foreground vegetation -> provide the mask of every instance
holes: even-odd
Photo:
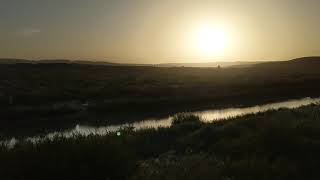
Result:
[[[111,133],[105,136],[75,136],[69,139],[58,137],[52,140],[46,140],[38,144],[33,144],[26,142],[19,143],[12,149],[0,148],[0,176],[2,180],[37,179],[149,179],[157,180],[170,179],[221,179],[225,180],[238,179],[282,179],[319,179],[318,166],[320,162],[320,108],[317,104],[292,110],[284,109],[237,118],[230,120],[204,124],[195,116],[183,114],[176,116],[172,128],[149,129],[136,132],[130,128],[122,129],[121,136]]]

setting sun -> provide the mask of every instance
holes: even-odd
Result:
[[[200,28],[195,32],[195,38],[194,36],[195,42],[195,47],[201,55],[202,56],[213,56],[223,54],[223,53],[229,42],[229,38],[226,32],[221,28],[209,26],[204,26]]]

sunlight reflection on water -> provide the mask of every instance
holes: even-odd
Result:
[[[320,98],[304,98],[302,99],[292,100],[281,102],[255,106],[251,107],[237,108],[230,108],[218,110],[210,110],[191,112],[189,113],[200,116],[203,122],[209,122],[232,118],[261,112],[265,112],[271,110],[276,110],[282,108],[286,108],[291,109],[312,104],[320,104]],[[99,127],[94,127],[78,125],[73,129],[60,132],[56,132],[48,134],[43,137],[30,137],[25,139],[35,143],[43,139],[48,138],[52,138],[58,135],[66,137],[71,137],[75,135],[82,135],[86,136],[91,135],[105,135],[105,134],[119,131],[121,128],[130,127],[134,128],[134,130],[138,130],[150,128],[170,127],[172,122],[172,117],[169,117],[161,119],[148,119],[141,121],[132,123],[128,123],[120,125],[114,125]],[[2,142],[4,144],[8,147],[13,147],[17,141],[14,137],[13,139]]]

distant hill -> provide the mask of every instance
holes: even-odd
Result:
[[[93,61],[79,60],[75,60],[57,59],[51,59],[45,60],[47,59],[39,60],[35,60],[19,59],[1,58],[0,60],[0,64],[22,64],[20,63],[29,64],[85,64],[102,65],[122,65],[117,63],[113,63],[102,61]]]
[[[294,68],[292,69],[299,68],[308,68],[320,67],[320,57],[304,57],[286,61],[241,61],[227,62],[223,61],[219,62],[197,63],[174,63],[152,64],[127,64],[115,63],[103,61],[76,60],[58,59],[50,59],[34,60],[20,59],[0,58],[0,64],[81,64],[94,65],[117,66],[143,66],[166,67],[196,67],[201,68],[216,67],[220,66],[226,68],[226,67],[241,68],[245,67],[268,68]]]
[[[316,64],[320,64],[320,56],[316,56],[312,57],[304,57],[291,60],[292,63],[306,63],[311,64],[315,63]]]
[[[294,59],[287,61],[282,61],[268,62],[254,65],[252,69],[256,71],[263,71],[271,73],[280,72],[296,73],[301,73],[316,74],[320,72],[320,57],[304,57],[300,58]]]
[[[251,61],[253,62],[247,61],[243,61],[227,62],[219,61],[221,62],[217,62],[201,63],[173,63],[159,64],[155,66],[162,67],[199,67],[203,68],[208,67],[219,67],[217,66],[224,67],[249,67],[256,64],[262,63],[264,62],[257,62]]]
[[[224,67],[247,67],[260,63],[264,63],[262,62],[238,61],[236,62],[220,62],[198,63],[174,63],[152,64],[130,64],[114,63],[103,61],[99,61],[77,60],[55,59],[34,60],[20,59],[0,58],[0,64],[52,64],[80,64],[97,65],[118,66],[145,66],[166,67],[197,67],[201,68],[210,67],[219,67],[217,66]]]
[[[22,59],[18,59],[4,58],[0,58],[0,64],[10,64],[25,63],[30,63],[33,61]]]
[[[320,65],[320,57],[315,56],[313,57],[303,57],[290,60],[284,61],[279,61],[267,62],[259,64],[256,65],[259,67],[264,67],[271,66],[269,67],[276,66],[289,66],[293,67],[294,66],[311,66],[316,65],[316,66]]]

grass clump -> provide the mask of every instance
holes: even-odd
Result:
[[[178,114],[173,117],[172,124],[175,125],[179,125],[189,123],[196,124],[201,123],[201,120],[199,116],[193,114],[185,113],[180,113]]]

